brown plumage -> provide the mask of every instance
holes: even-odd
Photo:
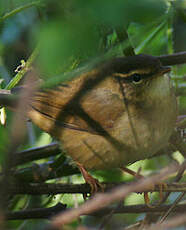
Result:
[[[176,100],[168,76],[162,76],[171,69],[162,67],[158,59],[148,55],[138,55],[133,57],[121,58],[116,58],[101,64],[90,71],[79,76],[59,87],[45,91],[40,91],[36,93],[30,107],[29,116],[36,125],[61,141],[63,147],[72,158],[74,160],[80,163],[87,169],[100,169],[118,167],[146,158],[154,154],[166,145],[173,130],[177,114],[176,109]]]

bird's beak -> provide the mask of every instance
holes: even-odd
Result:
[[[159,73],[158,71],[159,75],[162,75],[171,71],[171,68],[166,66],[162,66],[159,71]]]

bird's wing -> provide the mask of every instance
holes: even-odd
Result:
[[[37,125],[42,129],[51,134],[57,137],[62,128],[66,128],[71,129],[99,134],[104,133],[104,130],[111,129],[114,123],[120,116],[124,109],[122,99],[118,96],[119,88],[117,84],[111,77],[105,78],[102,82],[97,81],[97,76],[97,74],[95,79],[94,71],[88,78],[86,74],[67,83],[67,85],[61,85],[55,89],[51,89],[46,91],[37,91],[31,104],[31,108],[29,112],[29,116],[32,120]]]

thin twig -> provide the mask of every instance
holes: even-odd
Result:
[[[174,183],[178,183],[181,179],[183,176],[184,172],[186,168],[186,161],[184,161],[180,167],[178,172],[173,182]],[[170,191],[166,193],[161,203],[162,204],[166,201],[169,196],[171,192]]]
[[[159,223],[155,224],[148,228],[148,230],[158,230],[156,229],[160,230],[171,229],[171,228],[175,229],[175,227],[182,226],[184,224],[186,224],[186,217],[185,219],[186,212],[185,212],[181,215],[179,215],[175,217],[173,217],[169,220],[166,221],[162,223]]]
[[[173,212],[173,211],[176,207],[179,202],[181,201],[184,196],[185,196],[186,192],[185,192],[181,193],[181,194],[174,202],[171,206],[166,212],[161,219],[160,222],[161,223],[168,217],[171,212]]]
[[[0,18],[0,23],[1,23],[7,19],[15,15],[16,14],[21,12],[25,10],[26,9],[30,8],[34,6],[36,6],[40,4],[40,1],[35,1],[30,3],[29,3],[22,6],[18,7],[15,9],[5,14],[1,17]]]

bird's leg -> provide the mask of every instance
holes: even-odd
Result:
[[[89,184],[91,188],[90,194],[92,195],[96,193],[101,190],[102,193],[104,191],[104,187],[103,186],[98,180],[91,176],[83,166],[83,165],[78,162],[76,162],[77,165],[85,181],[85,182]],[[84,194],[84,199],[88,198],[86,197],[88,196]]]
[[[166,189],[167,187],[166,183],[160,183],[156,184],[159,186],[159,193],[160,199],[157,205],[154,205],[156,206],[150,204],[150,200],[149,197],[148,192],[144,192],[144,199],[145,203],[148,207],[153,208],[159,205],[163,199],[163,189]],[[120,169],[124,172],[125,172],[133,176],[138,179],[141,179],[145,177],[140,174],[141,168],[139,168],[138,172],[136,172],[125,167],[121,167]],[[150,185],[150,188],[153,189],[154,189],[155,185]]]

